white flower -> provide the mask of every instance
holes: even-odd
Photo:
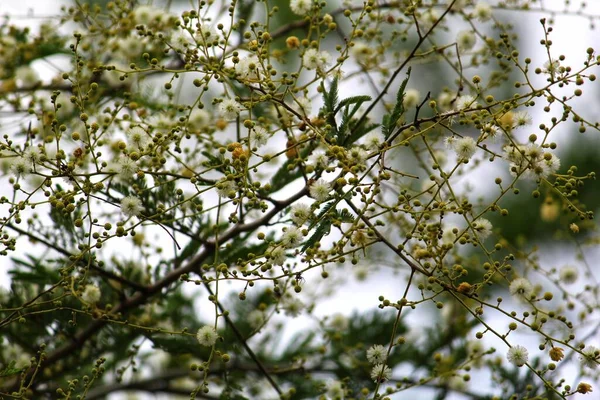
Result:
[[[285,251],[285,248],[281,246],[276,246],[278,247],[271,247],[267,252],[272,263],[276,265],[283,266],[287,258],[287,255]]]
[[[383,382],[389,380],[391,376],[392,372],[390,368],[385,365],[380,363],[381,364],[377,364],[373,367],[370,375],[372,379],[376,382]]]
[[[481,1],[476,4],[474,9],[475,13],[475,16],[480,20],[478,21],[484,22],[488,20],[492,17],[492,9],[491,7],[488,3]]]
[[[256,126],[252,128],[250,136],[252,146],[260,147],[266,144],[268,140],[271,136],[269,132],[264,128],[260,126]]]
[[[332,188],[330,184],[326,180],[320,179],[315,182],[310,186],[309,190],[310,196],[319,202],[323,202],[329,198],[329,193]]]
[[[344,331],[348,328],[349,324],[348,318],[342,314],[340,313],[335,313],[332,317],[329,323],[330,327],[337,332]]]
[[[516,127],[521,127],[531,125],[533,121],[532,118],[527,112],[523,111],[518,111],[520,112],[515,112],[513,115],[513,121],[514,119]]]
[[[290,8],[294,14],[302,16],[305,15],[311,10],[312,6],[312,0],[290,0]]]
[[[16,69],[15,74],[15,78],[17,86],[21,88],[31,88],[35,86],[39,81],[39,77],[37,73],[34,69],[27,65],[20,67]]]
[[[32,170],[31,164],[29,160],[24,157],[15,157],[10,163],[9,170],[17,177],[23,177],[29,174]]]
[[[324,70],[331,61],[331,55],[326,51],[322,51],[320,52],[313,48],[309,48],[311,49],[306,50],[303,56],[303,63],[304,67],[310,70],[315,69]]]
[[[258,57],[256,55],[252,55],[248,57],[242,57],[239,62],[235,66],[235,70],[242,78],[249,79],[257,79],[259,75],[259,69],[260,65]]]
[[[283,233],[281,241],[285,247],[290,248],[296,247],[303,242],[304,236],[302,232],[299,228],[294,227],[290,227]]]
[[[477,147],[476,143],[474,139],[470,137],[465,137],[454,140],[452,144],[452,147],[456,154],[459,159],[469,159],[475,154]]]
[[[86,303],[93,304],[97,303],[100,300],[101,296],[101,292],[99,288],[97,286],[93,285],[86,285],[82,294],[81,297]]]
[[[124,179],[128,179],[132,177],[138,170],[137,163],[127,156],[123,156],[117,161],[111,169],[117,173],[120,177]]]
[[[383,135],[379,132],[371,132],[365,136],[364,143],[364,144],[368,150],[375,151],[379,150],[379,147],[383,144],[384,140],[384,139]]]
[[[544,64],[543,72],[550,74],[554,74],[558,72],[559,72],[560,62],[559,60],[553,59],[552,60],[546,61]]]
[[[331,399],[338,400],[343,400],[344,398],[345,393],[344,391],[342,382],[335,380],[337,381],[333,381],[328,385],[328,389],[327,394]]]
[[[223,198],[227,198],[231,197],[231,195],[235,196],[235,193],[237,189],[237,187],[236,182],[225,179],[223,179],[217,183],[216,187],[219,197]]]
[[[291,295],[286,295],[282,300],[281,305],[286,315],[294,318],[300,315],[305,306],[303,302],[296,297],[292,297]]]
[[[454,98],[454,95],[448,92],[442,92],[438,97],[437,103],[438,107],[442,110],[449,110],[451,107],[451,103]]]
[[[308,158],[308,164],[309,164],[317,168],[319,168],[323,169],[327,168],[329,161],[328,156],[323,151],[317,150],[312,153]]]
[[[23,157],[27,160],[32,164],[37,163],[39,163],[41,159],[41,153],[40,149],[36,146],[29,146],[23,153]]]
[[[151,6],[147,5],[143,5],[136,7],[133,11],[133,17],[136,24],[150,25],[154,21],[161,16],[162,12],[161,10]]]
[[[300,97],[302,98],[297,98],[296,101],[299,107],[302,114],[306,115],[310,114],[310,113],[312,109],[312,103],[310,99],[306,97]]]
[[[531,283],[525,278],[518,278],[513,280],[509,286],[509,291],[511,295],[525,299],[529,299],[533,293],[533,287]]]
[[[121,201],[121,210],[124,215],[128,217],[137,216],[140,214],[143,209],[141,200],[134,196],[125,196]]]
[[[419,91],[415,89],[409,89],[405,91],[404,95],[403,104],[405,108],[412,108],[416,106],[417,105],[421,95]]]
[[[213,326],[205,325],[197,331],[196,337],[200,345],[207,347],[212,347],[216,342],[219,336],[215,330]]]
[[[254,329],[257,329],[261,327],[264,323],[266,321],[264,312],[260,310],[257,309],[250,312],[246,317],[249,325]]]
[[[356,146],[353,146],[348,152],[348,158],[351,163],[356,164],[360,164],[364,162],[367,158],[368,154],[365,150],[360,147]]]
[[[561,282],[563,282],[567,284],[570,284],[576,282],[578,278],[579,274],[579,272],[577,268],[571,266],[567,266],[561,269],[559,274]]]
[[[141,150],[144,149],[150,140],[148,133],[142,128],[137,126],[131,128],[127,131],[127,135],[129,144],[134,147]]]
[[[210,114],[206,110],[202,109],[194,108],[191,112],[188,119],[188,127],[194,131],[198,131],[202,129],[207,127],[210,123],[211,119]]]
[[[582,367],[587,367],[593,369],[597,369],[600,359],[600,349],[594,346],[586,346],[582,352],[584,354],[580,358],[581,363]]]
[[[219,114],[225,119],[230,120],[236,118],[243,109],[242,105],[236,101],[232,99],[225,99],[219,104],[218,109]]]
[[[481,131],[483,139],[489,139],[493,142],[496,142],[500,134],[500,131],[497,126],[491,124],[487,124],[482,127]]]
[[[369,58],[373,53],[373,48],[366,43],[361,41],[356,41],[358,42],[354,42],[354,46],[351,47],[350,52],[356,59],[359,63],[364,64],[369,60]]]
[[[293,205],[290,212],[293,223],[299,226],[303,225],[312,215],[312,211],[309,205],[303,203],[299,203]]]
[[[470,30],[466,30],[458,33],[456,39],[459,49],[467,51],[472,49],[475,45],[477,38],[474,32]]]
[[[372,364],[382,364],[385,360],[387,356],[387,352],[383,345],[372,345],[367,351],[367,360]]]
[[[507,360],[511,363],[518,367],[522,366],[528,362],[528,351],[525,347],[518,345],[514,345],[508,350],[507,355]]]
[[[480,218],[475,221],[472,224],[475,232],[479,239],[480,240],[482,241],[489,237],[492,232],[492,225],[490,221],[484,218]]]
[[[463,110],[476,108],[477,104],[475,100],[475,97],[471,95],[464,95],[458,97],[455,103],[455,109],[458,110]]]

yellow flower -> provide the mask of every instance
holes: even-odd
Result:
[[[549,354],[551,359],[554,361],[561,361],[564,356],[564,349],[559,347],[552,347],[550,350]]]

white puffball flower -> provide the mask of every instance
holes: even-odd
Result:
[[[414,89],[409,89],[405,91],[404,95],[403,104],[405,108],[411,108],[416,106],[421,96],[420,92],[418,90]]]
[[[150,140],[148,133],[142,128],[137,126],[130,128],[127,132],[127,139],[130,145],[138,149],[142,150],[146,147]]]
[[[24,177],[28,175],[32,170],[31,163],[24,157],[14,157],[10,162],[9,171],[17,177]]]
[[[509,291],[511,295],[524,299],[529,299],[533,293],[533,287],[529,280],[525,278],[517,278],[512,281],[509,286]]]
[[[470,137],[462,137],[464,138],[455,139],[452,144],[452,147],[456,154],[459,159],[463,160],[467,160],[471,158],[475,153],[477,149],[477,145],[474,139]]]
[[[312,0],[291,0],[290,3],[290,7],[291,11],[297,15],[302,16],[306,15],[311,9],[312,7]]]
[[[476,4],[474,9],[474,13],[478,20],[482,22],[488,21],[492,16],[492,10],[491,6],[487,3],[483,1],[481,1]]]
[[[156,19],[161,17],[162,11],[155,7],[148,5],[143,5],[136,7],[133,11],[133,18],[137,25],[138,24],[148,25],[155,21]]]
[[[252,128],[250,135],[250,139],[251,145],[256,147],[260,147],[266,144],[271,136],[269,132],[264,128],[260,126],[256,126]]]
[[[345,393],[342,382],[335,380],[337,381],[333,381],[328,385],[328,389],[327,394],[331,399],[344,399]]]
[[[582,352],[584,354],[580,358],[581,364],[583,367],[587,367],[591,369],[596,369],[600,361],[600,349],[594,346],[586,346]]]
[[[268,254],[270,261],[274,264],[282,267],[287,259],[287,255],[284,247],[280,246],[276,246],[278,247],[273,247],[269,248],[266,254]]]
[[[283,233],[282,237],[281,242],[285,247],[290,248],[296,247],[303,242],[304,236],[302,232],[299,228],[295,227],[290,227]]]
[[[366,135],[364,140],[364,144],[368,150],[373,151],[377,151],[384,141],[384,139],[383,135],[379,132],[370,132],[370,133]]]
[[[350,52],[356,59],[359,63],[364,64],[368,61],[370,57],[373,53],[373,47],[362,41],[358,41],[353,43],[355,44],[351,47]]]
[[[577,281],[579,276],[579,272],[577,268],[572,266],[566,266],[560,270],[559,276],[562,283],[571,284]]]
[[[29,146],[23,153],[23,157],[27,160],[32,164],[40,163],[41,159],[41,154],[42,156],[40,149],[36,146]]]
[[[484,240],[491,235],[492,231],[492,225],[490,221],[484,218],[480,218],[475,221],[472,224],[475,232],[479,239],[479,240],[483,241]]]
[[[213,326],[206,325],[202,327],[197,331],[196,337],[200,345],[207,347],[213,347],[216,342],[219,336],[215,330]]]
[[[218,111],[221,116],[226,119],[229,120],[236,118],[243,109],[242,105],[236,101],[232,99],[224,99],[218,106]]]
[[[224,198],[230,198],[233,193],[234,198],[235,197],[235,193],[237,189],[237,187],[236,182],[225,179],[223,179],[217,183],[216,187],[219,197]]]
[[[355,146],[348,150],[348,157],[349,161],[353,164],[361,164],[367,159],[368,155],[367,151],[362,148],[358,146]]]
[[[21,88],[31,88],[35,86],[39,81],[39,77],[37,73],[34,69],[27,65],[20,67],[16,69],[15,74],[15,78],[17,86]]]
[[[338,332],[345,331],[348,327],[349,325],[349,321],[347,317],[340,313],[335,313],[331,318],[329,322],[329,326],[333,329]]]
[[[387,356],[387,352],[384,346],[382,345],[377,344],[372,346],[367,350],[366,356],[367,354],[367,360],[372,364],[382,364],[385,360]]]
[[[137,197],[133,196],[127,196],[122,199],[120,204],[121,206],[121,211],[125,216],[130,217],[139,215],[143,209],[141,200]]]
[[[191,112],[188,118],[188,127],[194,131],[198,131],[202,129],[207,127],[210,123],[211,119],[210,114],[206,110],[202,109],[194,108]]]
[[[247,321],[250,326],[254,329],[259,329],[264,324],[266,320],[265,315],[263,311],[257,309],[250,312],[247,316]]]
[[[507,360],[511,363],[518,367],[523,366],[528,360],[528,351],[525,347],[518,345],[514,345],[508,350],[507,355]]]
[[[312,102],[309,98],[305,97],[301,97],[296,99],[296,103],[298,104],[300,113],[305,115],[309,115],[312,109]]]
[[[520,112],[515,112],[513,115],[513,120],[515,123],[516,127],[521,127],[530,125],[534,122],[533,121],[532,117],[525,111],[518,111]]]
[[[118,176],[124,179],[129,179],[138,171],[138,167],[135,161],[130,158],[126,156],[122,156],[110,169],[118,174]]]
[[[309,70],[316,69],[322,70],[326,68],[330,64],[331,60],[331,55],[327,51],[323,51],[319,52],[317,49],[311,48],[306,50],[302,58],[304,67]]]
[[[474,32],[470,30],[465,30],[458,33],[456,39],[459,49],[467,51],[473,49],[477,40],[477,38]]]
[[[300,300],[296,297],[292,297],[291,295],[286,295],[281,302],[282,309],[284,310],[286,315],[294,318],[300,315],[304,308],[305,308],[305,304]]]
[[[100,290],[97,286],[89,284],[91,285],[86,285],[82,294],[81,297],[86,303],[93,304],[97,303],[100,300],[101,296],[101,292]]]
[[[307,161],[309,165],[311,165],[317,168],[324,169],[328,167],[329,161],[328,157],[324,151],[316,150],[318,151],[315,151],[309,156]]]
[[[258,79],[260,63],[258,58],[255,54],[248,57],[244,57],[240,58],[239,62],[235,64],[235,72],[245,79]]]
[[[376,382],[382,382],[386,381],[390,379],[392,373],[391,369],[387,366],[381,363],[382,364],[377,364],[372,368],[370,376]]]
[[[295,225],[300,226],[304,224],[312,215],[312,211],[309,205],[303,203],[294,204],[291,208],[290,213],[292,221]]]
[[[322,179],[315,182],[310,186],[309,191],[310,196],[318,202],[323,202],[329,198],[329,193],[332,189],[331,184],[326,181]]]
[[[458,97],[455,103],[455,109],[458,110],[464,110],[476,108],[477,105],[475,97],[471,95],[464,95]]]

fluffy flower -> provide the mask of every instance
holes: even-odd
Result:
[[[15,79],[18,87],[23,88],[31,88],[35,86],[39,81],[39,77],[37,73],[34,69],[27,65],[19,67],[15,71]]]
[[[367,62],[373,53],[373,48],[364,42],[358,41],[353,43],[355,44],[351,47],[350,52],[356,59],[359,63],[364,64]]]
[[[162,11],[161,10],[151,6],[147,5],[142,5],[135,8],[133,12],[133,17],[136,23],[139,24],[149,25],[162,15]]]
[[[391,376],[392,372],[390,368],[385,365],[381,363],[377,364],[372,368],[370,376],[376,382],[383,382],[389,380]]]
[[[196,337],[200,345],[207,347],[212,347],[216,342],[219,336],[213,327],[208,325],[205,325],[197,331]]]
[[[281,306],[285,313],[287,315],[294,318],[300,315],[302,311],[305,307],[305,304],[296,297],[292,297],[291,295],[287,295],[282,299]]]
[[[348,152],[348,158],[351,163],[356,164],[360,164],[364,162],[367,158],[368,154],[365,150],[360,147],[356,146],[353,146]]]
[[[258,57],[256,55],[252,55],[248,57],[242,57],[239,62],[235,66],[235,70],[242,78],[249,79],[257,79],[259,74],[258,69],[260,65]]]
[[[137,126],[130,128],[127,132],[127,138],[130,145],[140,150],[144,149],[150,140],[148,133],[142,128]]]
[[[367,360],[372,364],[381,364],[385,361],[387,353],[383,345],[373,345],[368,349],[366,354],[367,356]]]
[[[469,30],[465,30],[458,33],[456,39],[459,49],[467,51],[472,49],[475,45],[477,39],[473,31]]]
[[[381,145],[383,144],[384,140],[384,138],[382,134],[378,132],[372,132],[368,134],[367,134],[364,140],[364,144],[368,150],[374,151],[378,150]]]
[[[198,131],[206,127],[210,124],[211,119],[210,115],[207,111],[202,109],[194,108],[191,112],[188,119],[188,127],[194,131]]]
[[[15,157],[10,163],[9,171],[17,177],[23,177],[29,174],[32,170],[31,163],[24,157]]]
[[[81,297],[86,303],[93,304],[97,303],[100,300],[101,296],[101,292],[99,288],[97,286],[93,285],[86,285],[82,294]]]
[[[330,184],[326,180],[320,179],[315,182],[310,186],[309,190],[310,196],[319,202],[323,202],[329,198],[329,193],[332,188]]]
[[[39,148],[35,146],[29,146],[23,153],[23,157],[27,160],[32,164],[37,163],[39,163],[41,159],[41,152]]]
[[[533,123],[533,119],[532,118],[527,112],[523,111],[518,111],[520,112],[515,112],[513,115],[513,120],[516,126],[519,127],[527,126],[532,124]]]
[[[492,9],[491,7],[488,3],[481,1],[475,5],[474,12],[475,16],[482,22],[488,21],[492,16]]]
[[[496,142],[501,133],[497,126],[491,124],[487,124],[482,127],[481,131],[483,140],[484,139],[488,139],[492,141],[492,142]]]
[[[299,110],[302,114],[306,115],[310,114],[312,107],[312,103],[310,99],[306,97],[301,97],[296,99],[296,101],[298,105],[300,110]]]
[[[294,227],[290,227],[283,233],[281,241],[285,247],[290,248],[296,247],[303,242],[304,236],[302,232],[299,228]]]
[[[123,156],[117,161],[111,169],[118,174],[118,176],[124,179],[128,179],[132,177],[138,170],[137,163],[127,156]]]
[[[237,187],[236,182],[224,179],[217,183],[216,187],[219,197],[224,198],[229,198],[233,195],[235,198],[235,193],[237,189]]]
[[[308,164],[309,164],[317,168],[325,169],[328,165],[329,162],[328,157],[325,153],[325,152],[317,150],[318,151],[313,152],[308,158]]]
[[[226,99],[218,105],[218,111],[221,116],[226,119],[229,120],[236,118],[243,109],[240,103],[232,99]]]
[[[477,147],[476,143],[474,139],[470,137],[462,137],[464,138],[455,139],[452,144],[452,148],[455,152],[458,158],[462,160],[467,160],[471,158],[475,154]]]
[[[421,95],[419,91],[415,89],[407,89],[404,95],[403,104],[405,108],[411,108],[416,106],[417,105]]]
[[[303,63],[304,67],[310,70],[315,69],[322,70],[326,68],[331,61],[331,55],[327,51],[323,51],[319,52],[317,49],[311,48],[306,50],[303,56]]]
[[[296,225],[300,226],[304,224],[312,215],[312,211],[309,205],[303,203],[299,203],[292,206],[290,212],[292,221]]]
[[[337,399],[344,399],[345,392],[344,391],[342,382],[335,380],[337,381],[333,381],[328,385],[328,389],[327,394],[331,399],[339,400]]]
[[[513,280],[509,286],[509,291],[511,295],[525,299],[529,299],[533,293],[533,287],[531,283],[525,278],[518,278]]]
[[[329,327],[338,332],[343,331],[347,329],[349,325],[349,321],[347,317],[340,313],[335,313],[331,318],[329,322]]]
[[[140,214],[143,209],[141,200],[134,196],[125,196],[121,201],[121,210],[124,215],[128,217],[137,216]]]
[[[455,103],[455,109],[460,110],[472,109],[476,107],[477,105],[476,101],[474,96],[470,95],[464,95],[458,97]]]
[[[577,281],[579,274],[579,272],[577,268],[571,266],[567,266],[561,269],[559,274],[561,282],[568,284],[571,284]]]
[[[283,266],[287,258],[286,251],[285,253],[285,248],[280,246],[276,246],[278,247],[273,247],[266,253],[270,255],[269,256],[271,262],[276,265]]]
[[[480,218],[475,221],[472,224],[475,232],[479,239],[480,240],[482,241],[489,237],[492,232],[492,225],[490,221],[484,218]]]
[[[271,136],[268,131],[264,128],[260,126],[256,126],[252,128],[250,136],[252,146],[260,147],[266,144],[268,140]]]
[[[294,14],[302,16],[305,15],[311,10],[312,6],[312,0],[291,0],[290,3],[290,8]]]
[[[597,368],[600,361],[600,349],[594,346],[586,346],[582,352],[584,354],[580,356],[581,365],[588,368],[593,369]]]
[[[528,351],[525,347],[518,345],[514,345],[508,350],[507,355],[507,360],[511,363],[518,367],[522,366],[528,362]]]
[[[261,327],[264,323],[266,319],[265,320],[265,315],[263,311],[257,309],[250,312],[246,317],[249,324],[253,329],[257,329]]]

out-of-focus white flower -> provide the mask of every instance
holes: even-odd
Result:
[[[259,69],[260,65],[258,57],[256,55],[252,55],[248,57],[242,57],[236,65],[235,63],[235,70],[237,74],[241,77],[245,79],[257,79],[259,75]]]
[[[290,0],[290,10],[297,15],[303,16],[305,15],[311,10],[312,6],[312,0]]]
[[[514,120],[516,126],[519,127],[527,126],[532,124],[533,123],[533,119],[532,118],[527,112],[523,111],[518,111],[520,112],[515,112],[513,115],[513,122]]]
[[[230,120],[236,118],[243,109],[242,105],[236,101],[232,99],[224,99],[218,106],[218,110],[220,115],[225,119]]]
[[[266,321],[264,312],[260,310],[257,309],[250,312],[247,316],[247,321],[249,324],[253,329],[257,329],[261,327],[265,322]]]
[[[377,364],[372,368],[370,376],[376,382],[383,382],[389,380],[391,376],[392,372],[390,368],[383,364]]]
[[[207,347],[212,347],[216,342],[219,336],[215,330],[213,326],[206,325],[202,327],[197,331],[196,337],[200,345]]]
[[[283,266],[287,258],[287,256],[285,248],[281,246],[275,246],[277,247],[272,247],[266,252],[269,256],[271,262],[276,265]]]
[[[474,96],[470,95],[464,95],[458,97],[455,103],[455,109],[458,110],[463,110],[472,109],[476,108],[477,104]]]
[[[347,317],[340,313],[335,313],[331,318],[329,322],[329,324],[330,328],[331,328],[337,332],[341,332],[346,330],[347,329],[349,325],[349,321]]]
[[[24,177],[28,175],[32,170],[31,163],[27,158],[18,156],[13,158],[10,162],[9,171],[17,177]]]
[[[17,86],[21,88],[31,88],[35,86],[39,81],[39,77],[36,71],[28,65],[23,65],[25,66],[18,67],[15,72],[15,78]]]
[[[327,168],[329,162],[328,157],[325,153],[324,151],[316,150],[308,157],[308,164],[309,164],[317,168],[323,169]]]
[[[475,45],[477,38],[474,32],[470,30],[465,30],[458,33],[456,39],[459,49],[467,51],[472,49]]]
[[[528,362],[528,351],[525,347],[518,345],[514,345],[508,350],[507,355],[507,360],[511,363],[518,367],[522,366]]]
[[[403,104],[405,108],[411,108],[415,107],[418,103],[421,96],[419,91],[415,89],[409,89],[407,90],[406,90],[404,95]]]
[[[596,369],[600,362],[600,349],[594,346],[586,346],[582,352],[584,354],[580,356],[581,366],[587,367],[591,369]]]
[[[328,65],[331,61],[331,55],[327,51],[323,51],[319,52],[317,49],[311,48],[306,50],[303,56],[303,63],[304,67],[310,70],[315,69],[324,70]]]
[[[348,152],[348,158],[351,163],[356,164],[360,164],[364,162],[367,158],[368,154],[365,150],[360,147],[356,146],[353,146]]]
[[[294,318],[300,315],[304,308],[305,308],[305,304],[299,299],[288,294],[282,300],[280,304],[286,315]]]
[[[333,400],[344,400],[345,393],[342,382],[335,380],[337,381],[333,381],[328,385],[328,389],[327,393],[328,397],[332,399]]]
[[[188,124],[189,128],[195,131],[199,131],[209,126],[211,119],[210,114],[206,110],[202,109],[194,108],[191,112],[188,119]]]
[[[487,3],[483,1],[481,1],[476,4],[474,9],[474,13],[478,20],[482,22],[488,21],[492,16],[492,10],[491,6]]]
[[[368,62],[369,59],[373,53],[373,48],[366,43],[361,41],[356,41],[358,42],[354,42],[354,46],[351,47],[350,52],[356,59],[360,64],[364,64]]]
[[[217,184],[216,187],[219,197],[224,198],[228,198],[233,194],[235,197],[235,193],[237,189],[237,186],[235,182],[230,180],[225,179],[221,179]]]
[[[576,282],[579,276],[579,272],[577,268],[572,266],[567,266],[563,268],[560,271],[559,275],[561,282],[568,284],[570,284]]]
[[[101,296],[101,292],[99,288],[97,286],[89,284],[90,285],[86,285],[82,294],[81,297],[86,303],[93,304],[97,303],[100,300]]]
[[[162,17],[163,11],[152,6],[148,5],[140,5],[134,9],[132,13],[135,23],[138,24],[149,25]]]
[[[308,115],[311,113],[312,109],[312,103],[310,99],[306,97],[301,97],[296,99],[301,114]]]
[[[134,196],[125,196],[121,201],[121,210],[124,215],[128,217],[137,216],[140,214],[143,209],[142,203],[140,199]]]
[[[304,240],[304,236],[302,232],[299,228],[295,227],[290,227],[283,233],[282,237],[281,242],[285,247],[290,248],[297,247]]]
[[[110,169],[118,174],[118,176],[124,179],[129,179],[138,171],[138,167],[135,161],[130,158],[126,156],[122,156]]]
[[[292,206],[290,211],[290,215],[292,220],[295,225],[300,226],[304,224],[312,215],[312,211],[309,205],[302,203],[297,203]]]
[[[384,137],[383,136],[380,132],[371,132],[365,136],[364,140],[364,144],[368,150],[373,151],[377,151],[384,141]]]

